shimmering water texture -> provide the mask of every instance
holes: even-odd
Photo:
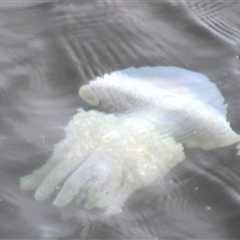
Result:
[[[45,200],[61,185],[61,189],[54,202],[58,208],[71,203],[75,198],[82,199],[83,207],[87,209],[95,208],[104,209],[106,215],[111,215],[121,212],[122,207],[129,196],[138,189],[150,184],[160,176],[164,176],[173,167],[185,158],[184,148],[193,148],[200,147],[206,150],[227,146],[235,143],[240,142],[240,136],[233,131],[226,119],[226,106],[222,95],[214,84],[204,75],[176,67],[144,67],[136,69],[132,67],[127,69],[107,74],[92,81],[87,85],[81,87],[80,92],[81,98],[91,105],[100,109],[107,109],[109,113],[93,110],[87,112],[82,109],[75,115],[66,128],[66,138],[55,146],[53,155],[41,168],[36,170],[31,174],[21,178],[21,189],[26,190],[36,189],[35,196],[36,200]]]

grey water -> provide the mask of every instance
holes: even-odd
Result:
[[[91,109],[88,105],[81,100],[78,93],[80,87],[98,76],[132,66],[176,66],[205,74],[216,85],[223,95],[228,106],[228,120],[235,131],[240,133],[240,78],[239,74],[240,36],[240,2],[236,1],[123,1],[28,1],[0,2],[0,229],[0,239],[240,239],[240,158],[236,154],[235,146],[207,151],[200,149],[187,150],[185,160],[170,171],[164,178],[160,178],[152,185],[139,190],[129,198],[121,213],[108,218],[100,217],[93,211],[89,212],[74,207],[61,210],[52,204],[54,197],[44,202],[35,201],[33,192],[24,192],[20,190],[19,179],[44,164],[51,155],[55,144],[64,139],[64,128],[76,113],[78,108]]]

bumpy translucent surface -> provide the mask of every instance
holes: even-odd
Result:
[[[206,76],[183,69],[172,67],[144,67],[139,69],[131,68],[115,72],[91,82],[80,89],[80,96],[89,104],[112,110],[113,114],[108,114],[94,110],[85,112],[82,108],[73,118],[66,129],[66,138],[56,145],[52,156],[42,167],[31,174],[20,179],[21,189],[26,190],[36,190],[35,195],[36,200],[46,200],[59,185],[63,185],[54,202],[56,206],[60,207],[70,203],[75,197],[80,196],[84,201],[83,207],[87,209],[96,208],[104,208],[107,215],[119,213],[127,198],[135,191],[143,186],[151,184],[158,176],[162,176],[178,163],[184,159],[183,146],[191,148],[196,147],[201,147],[206,150],[230,145],[240,141],[239,135],[233,132],[229,124],[226,120],[226,108],[223,97],[214,84],[210,82]]]

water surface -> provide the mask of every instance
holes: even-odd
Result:
[[[78,92],[80,87],[96,77],[113,71],[130,67],[168,65],[181,67],[207,75],[217,86],[222,93],[228,105],[228,119],[236,132],[240,133],[240,84],[239,71],[240,3],[230,1],[226,2],[208,1],[132,1],[31,2],[24,2],[0,3],[0,28],[1,32],[0,45],[0,127],[1,131],[0,140],[0,179],[0,238],[11,239],[84,239],[173,239],[177,238],[206,239],[240,239],[239,225],[240,221],[239,199],[240,173],[240,159],[236,155],[235,146],[213,150],[206,152],[200,149],[187,150],[185,161],[176,167],[164,178],[164,182],[160,179],[151,186],[138,191],[127,201],[122,213],[107,219],[100,218],[94,211],[89,213],[80,209],[69,208],[62,212],[52,205],[53,197],[45,202],[39,202],[34,199],[33,192],[22,192],[19,188],[19,178],[44,164],[51,155],[55,144],[64,138],[64,129],[79,107],[90,109],[79,97]]]

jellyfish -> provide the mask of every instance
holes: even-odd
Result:
[[[185,158],[184,148],[199,148],[207,150],[228,146],[240,142],[240,136],[233,131],[226,119],[227,106],[221,93],[215,84],[210,81],[205,75],[177,67],[156,67],[130,68],[113,72],[97,78],[80,88],[79,93],[81,98],[91,106],[93,110],[87,111],[80,108],[66,128],[66,137],[54,147],[53,154],[43,166],[20,179],[20,188],[26,191],[35,190],[35,199],[42,201],[48,199],[55,189],[60,188],[53,203],[56,207],[63,207],[78,198],[82,198],[82,207],[86,209],[102,209],[108,217],[121,212],[125,202],[136,190],[153,183],[158,177],[162,177]]]

